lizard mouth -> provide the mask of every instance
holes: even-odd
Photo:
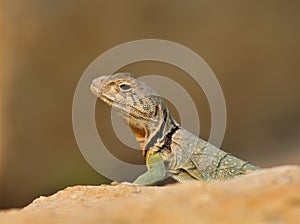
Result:
[[[90,87],[91,92],[98,98],[102,101],[108,105],[113,107],[116,111],[121,112],[124,114],[127,114],[130,113],[123,108],[127,108],[126,105],[119,106],[113,102],[115,101],[109,97],[110,96],[105,95],[100,91],[98,87],[92,84]]]
[[[96,96],[99,98],[104,102],[110,106],[114,105],[113,104],[113,100],[103,95],[99,94]]]
[[[97,84],[93,83],[92,83],[90,87],[90,89],[93,94],[94,95],[98,98],[99,98],[106,103],[111,106],[113,103],[113,99],[111,99],[107,96],[102,94],[100,89],[99,88]]]

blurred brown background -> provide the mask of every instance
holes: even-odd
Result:
[[[67,186],[81,184],[98,184],[110,182],[90,167],[81,154],[76,144],[72,129],[72,100],[77,83],[86,67],[98,56],[107,50],[119,44],[137,39],[152,38],[164,39],[180,43],[194,50],[210,65],[219,80],[226,100],[228,116],[226,134],[222,147],[227,151],[262,167],[267,167],[284,164],[300,164],[300,98],[299,94],[300,68],[299,62],[300,56],[300,13],[299,1],[270,1],[264,0],[238,1],[105,1],[12,1],[1,0],[0,18],[1,26],[1,50],[0,73],[1,77],[0,182],[0,208],[24,206],[40,195],[48,195]],[[128,71],[139,75],[156,74],[172,77],[189,91],[198,107],[201,123],[201,137],[207,139],[210,128],[210,111],[204,94],[188,75],[173,66],[156,62],[142,62],[126,66],[122,71]],[[126,156],[123,145],[116,139],[110,127],[109,108],[98,102],[96,110],[99,133],[105,132],[105,143],[110,144],[112,148],[122,150],[122,157]],[[136,153],[136,158],[128,158],[135,161],[144,161],[140,154]]]

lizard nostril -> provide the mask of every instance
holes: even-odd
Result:
[[[106,76],[100,76],[96,78],[92,81],[93,86],[94,85],[98,85],[103,83],[103,81],[108,77]]]
[[[102,88],[101,87],[106,79],[108,77],[106,76],[100,76],[92,80],[90,87],[91,90],[94,95],[97,95],[98,94],[100,90],[98,90]]]
[[[101,77],[97,77],[99,78],[95,78],[92,82],[92,85],[96,87],[100,85],[98,84],[102,84],[103,80],[103,78]]]
[[[98,79],[94,79],[92,82],[93,87],[94,86],[97,86],[98,84]]]

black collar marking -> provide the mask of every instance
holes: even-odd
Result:
[[[147,151],[151,148],[153,147],[157,140],[158,139],[162,137],[164,129],[167,119],[167,115],[168,114],[164,113],[164,118],[159,130],[151,139],[149,143],[147,144],[145,148]]]
[[[179,128],[179,127],[175,125],[176,126],[172,127],[171,131],[167,134],[165,139],[164,142],[164,143],[161,148],[165,148],[164,147],[170,150],[171,150],[172,137]]]

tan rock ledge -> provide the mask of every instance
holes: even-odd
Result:
[[[0,212],[0,223],[73,223],[190,223],[300,223],[300,166],[282,166],[259,171],[224,182],[213,181],[209,182],[192,182],[181,184],[174,184],[162,187],[150,187],[127,185],[110,186],[106,185],[96,186],[79,186],[69,187],[48,197],[40,197],[23,209],[4,210]]]

